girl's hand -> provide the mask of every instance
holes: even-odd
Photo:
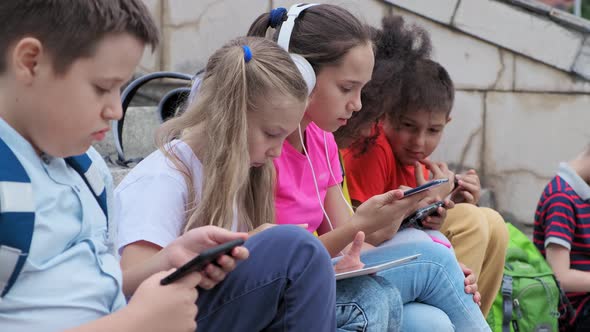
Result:
[[[390,235],[389,239],[396,233],[403,219],[417,209],[419,201],[423,199],[429,194],[429,190],[424,191],[403,199],[403,191],[398,189],[387,192],[384,194],[373,196],[358,207],[352,221],[353,223],[357,223],[359,230],[363,230],[366,234],[371,234],[379,230],[386,229],[380,233]],[[368,241],[372,244],[378,243],[377,238],[372,241]]]
[[[360,253],[364,243],[365,236],[363,232],[358,232],[355,237],[349,250],[347,250],[342,258],[334,266],[335,273],[340,273],[360,269],[365,266],[360,260]]]
[[[481,306],[481,295],[478,291],[478,286],[476,280],[476,276],[474,275],[472,270],[467,267],[462,263],[458,262],[465,276],[465,292],[468,294],[473,294],[473,301],[480,306]]]
[[[477,204],[481,196],[481,186],[479,178],[475,170],[471,169],[465,173],[457,176],[459,188],[457,190],[452,196],[451,199],[456,203],[462,203]]]
[[[249,234],[243,233],[233,232],[214,226],[205,226],[190,230],[177,239],[165,248],[161,252],[167,260],[170,267],[178,268],[193,258],[199,253],[216,246],[233,240],[240,239],[246,240]],[[199,284],[199,286],[205,289],[210,289],[214,287],[225,278],[226,274],[234,269],[237,261],[247,259],[249,255],[247,248],[241,246],[233,249],[230,255],[224,255],[215,260],[218,265],[212,264],[208,264],[201,273],[202,278]]]

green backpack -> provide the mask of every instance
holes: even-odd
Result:
[[[526,236],[510,223],[506,223],[509,231],[510,238],[506,256],[502,286],[494,301],[487,318],[488,323],[494,332],[546,332],[558,331],[558,325],[560,301],[568,300],[560,289],[551,269],[540,252],[536,248],[532,242]]]

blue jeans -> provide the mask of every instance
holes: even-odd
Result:
[[[296,226],[283,225],[273,227],[249,238],[245,245],[250,251],[250,258],[237,264],[236,269],[227,275],[226,279],[211,290],[200,290],[197,302],[199,310],[197,317],[198,331],[336,331],[335,306],[335,286],[334,271],[328,254],[321,242],[306,230]]]
[[[454,332],[456,329],[445,312],[431,305],[417,302],[411,302],[403,305],[403,317],[401,331],[414,332],[426,331],[447,332]]]
[[[472,296],[464,292],[464,276],[452,251],[440,244],[430,241],[419,241],[419,242],[380,247],[363,252],[360,259],[366,264],[377,264],[386,262],[392,259],[400,258],[418,253],[422,255],[417,259],[378,273],[378,275],[384,278],[399,290],[404,304],[412,302],[419,302],[431,305],[443,311],[458,331],[486,331],[490,330],[479,308],[474,302]]]
[[[363,276],[338,281],[336,285],[336,319],[339,332],[350,331],[368,332],[373,331],[399,331],[401,326],[402,303],[399,291],[384,278],[377,276]]]

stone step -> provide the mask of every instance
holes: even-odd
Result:
[[[159,118],[156,112],[156,107],[130,107],[127,111],[124,122],[123,133],[123,145],[126,159],[138,158],[142,158],[148,155],[155,150],[155,146],[154,139],[156,130],[160,124]],[[116,160],[117,153],[114,142],[114,134],[111,130],[104,140],[93,145],[103,157]]]

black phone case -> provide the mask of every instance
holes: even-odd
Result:
[[[238,239],[217,246],[204,251],[169,275],[161,280],[160,285],[166,285],[180,279],[189,273],[195,271],[200,271],[208,264],[214,261],[219,257],[225,254],[229,254],[233,248],[244,244],[244,240]]]
[[[440,207],[444,207],[444,201],[439,201],[432,204],[417,210],[412,214],[404,219],[401,224],[400,229],[410,227],[424,228],[422,221],[427,217],[436,213],[437,209]]]

